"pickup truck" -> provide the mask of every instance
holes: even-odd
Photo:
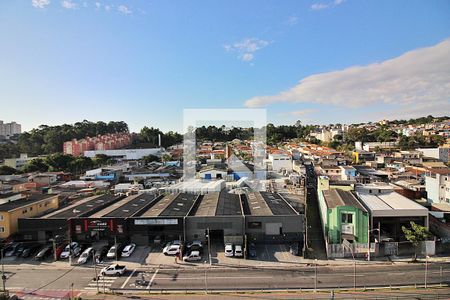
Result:
[[[102,276],[109,275],[115,275],[119,276],[124,274],[126,270],[126,266],[115,264],[113,264],[109,266],[103,268],[100,273]]]

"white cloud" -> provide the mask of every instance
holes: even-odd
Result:
[[[32,6],[36,8],[42,8],[40,9],[44,8],[50,4],[50,0],[32,0],[31,3],[32,1]]]
[[[342,70],[312,75],[305,78],[292,88],[274,95],[253,97],[245,102],[246,107],[258,107],[276,103],[316,103],[328,105],[334,105],[342,107],[365,108],[371,105],[385,105],[386,110],[398,111],[413,110],[421,107],[420,111],[424,114],[428,112],[441,110],[450,106],[450,40],[446,40],[438,44],[430,47],[417,49],[403,54],[395,58],[365,66],[354,66]]]
[[[98,10],[101,6],[101,3],[99,2],[95,2],[95,5]]]
[[[77,6],[77,4],[76,4],[70,0],[63,0],[61,3],[62,7],[63,7],[67,9],[75,9]]]
[[[131,14],[132,12],[127,6],[123,5],[119,5],[117,9],[118,9],[118,11],[124,14]]]
[[[110,11],[113,6],[111,5],[105,5],[104,7],[106,11]]]
[[[346,0],[333,0],[335,1],[324,3],[322,3],[320,2],[312,4],[311,7],[312,10],[321,10],[335,7],[343,3]]]
[[[271,43],[263,39],[252,38],[247,38],[241,41],[231,44],[224,45],[224,49],[228,52],[235,52],[240,60],[248,62],[252,61],[254,58],[254,53],[259,50],[269,45]]]

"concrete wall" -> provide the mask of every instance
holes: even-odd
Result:
[[[218,230],[223,230],[224,237],[227,236],[243,236],[245,233],[245,229],[242,216],[209,216],[203,217],[195,216],[191,216],[186,218],[186,240],[191,240],[198,239],[203,240],[205,237],[205,232],[208,228],[213,231]]]

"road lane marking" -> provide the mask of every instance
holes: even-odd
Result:
[[[389,273],[389,275],[393,275],[396,276],[399,275],[397,276],[405,275],[405,273]]]
[[[151,287],[156,276],[159,271],[159,269],[156,269],[156,270],[153,275],[146,289],[150,289],[150,287]]]
[[[121,289],[123,289],[127,284],[131,278],[134,274],[136,270],[135,268],[132,272],[123,284],[122,283]]]

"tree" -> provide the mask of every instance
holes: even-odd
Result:
[[[0,175],[11,175],[19,173],[19,171],[12,167],[6,166],[7,165],[3,165],[1,166],[0,167]]]
[[[431,235],[429,231],[428,231],[426,227],[419,225],[414,222],[410,221],[411,228],[408,228],[404,226],[402,226],[402,230],[404,234],[406,239],[410,242],[411,242],[415,249],[414,250],[414,254],[413,261],[417,261],[417,249],[421,242],[424,241]]]
[[[26,173],[33,172],[44,172],[48,171],[49,167],[49,166],[43,159],[39,158],[35,159],[34,159],[28,162],[22,167],[22,171]]]

